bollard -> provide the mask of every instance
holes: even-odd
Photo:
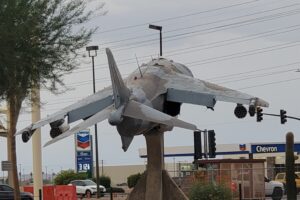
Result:
[[[110,200],[113,200],[113,192],[111,187],[110,190]]]
[[[239,183],[239,200],[242,200],[242,185],[243,184]]]
[[[39,189],[39,200],[42,200],[42,191],[43,190]]]

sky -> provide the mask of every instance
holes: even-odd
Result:
[[[226,1],[196,0],[163,0],[142,1],[138,0],[109,0],[105,1],[90,1],[88,8],[92,9],[104,3],[103,9],[97,12],[92,20],[84,25],[91,28],[98,27],[89,45],[99,45],[98,55],[95,59],[96,89],[100,90],[110,85],[110,77],[104,48],[111,48],[122,76],[125,77],[137,68],[136,57],[139,63],[147,62],[159,55],[159,32],[148,28],[149,23],[163,26],[163,56],[167,58],[186,65],[191,69],[195,77],[259,97],[269,102],[270,108],[264,108],[264,112],[278,114],[280,109],[285,109],[290,116],[300,117],[300,110],[298,104],[300,100],[299,88],[300,82],[300,56],[300,25],[299,21],[300,13],[300,1],[292,0],[281,1],[277,0],[230,0]],[[180,119],[195,124],[200,129],[215,129],[217,144],[249,143],[262,142],[284,142],[286,133],[290,131],[294,132],[295,141],[300,141],[300,136],[298,132],[300,125],[299,121],[289,119],[285,125],[281,125],[278,117],[263,116],[263,122],[257,123],[255,117],[247,117],[243,119],[237,119],[233,113],[236,104],[217,102],[214,112],[201,106],[184,104],[181,110]],[[42,110],[42,117],[49,115],[83,98],[92,93],[92,66],[91,59],[87,55],[85,49],[81,49],[77,68],[72,74],[65,76],[64,81],[70,90],[58,95],[54,95],[45,90],[41,90]],[[145,148],[145,141],[143,136],[136,136],[126,153],[121,148],[121,140],[115,128],[104,121],[98,124],[99,159],[106,165],[144,164],[145,160],[138,157],[138,148]],[[71,136],[48,147],[42,149],[43,161],[43,170],[56,172],[62,169],[75,169],[75,154],[74,137]],[[165,146],[180,146],[193,145],[193,135],[191,131],[174,127],[173,131],[165,133]],[[30,173],[32,169],[32,145],[31,141],[25,144],[21,141],[21,137],[17,137],[17,154],[18,164],[24,173]],[[24,104],[17,128],[21,129],[31,123],[31,115],[29,106]],[[0,160],[6,160],[6,139],[0,137]],[[48,125],[42,129],[42,145],[50,139]],[[175,158],[184,160],[190,158]],[[103,17],[100,13],[106,13]]]

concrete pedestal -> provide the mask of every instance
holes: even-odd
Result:
[[[163,133],[156,130],[153,130],[150,134],[145,135],[147,148],[147,169],[127,199],[128,200],[188,200],[188,199],[172,179],[164,168],[164,144]]]

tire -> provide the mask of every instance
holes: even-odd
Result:
[[[85,195],[86,198],[90,198],[92,196],[92,192],[90,190],[86,190]]]
[[[283,196],[283,192],[281,188],[277,187],[275,187],[272,194],[272,199],[275,200],[281,200]]]

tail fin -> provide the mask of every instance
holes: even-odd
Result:
[[[125,85],[118,69],[112,53],[109,48],[106,48],[106,52],[108,60],[109,67],[112,84],[113,92],[114,96],[115,108],[118,108],[125,103],[128,102],[130,93],[128,88]]]

